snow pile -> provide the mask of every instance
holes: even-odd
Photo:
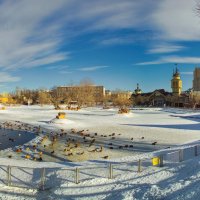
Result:
[[[49,122],[49,123],[58,124],[68,125],[75,124],[75,122],[71,120],[67,119],[58,119],[56,118],[50,121]]]
[[[135,115],[131,112],[127,113],[117,114],[118,117],[133,117]]]

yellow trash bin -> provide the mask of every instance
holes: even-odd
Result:
[[[160,158],[159,157],[156,157],[152,158],[152,165],[155,166],[156,166],[160,164]]]

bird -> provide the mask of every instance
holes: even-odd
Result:
[[[144,139],[144,137],[141,137],[141,139]]]
[[[100,149],[96,148],[96,152],[102,152],[103,151],[103,147],[101,146],[100,145]]]
[[[101,158],[108,159],[108,156],[105,156]]]
[[[80,152],[78,152],[77,155],[83,155],[84,153],[84,151]]]
[[[41,161],[43,160],[41,156],[40,156],[38,160]]]
[[[156,145],[157,143],[158,142],[153,142],[152,145]]]
[[[52,154],[56,153],[55,152],[54,149],[51,153]]]
[[[95,152],[97,150],[95,149],[91,150],[89,151],[88,149],[88,152]]]

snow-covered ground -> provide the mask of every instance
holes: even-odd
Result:
[[[184,110],[166,109],[165,110],[153,108],[139,110],[139,109],[132,110],[132,112],[128,115],[123,115],[117,114],[117,109],[104,110],[100,108],[89,108],[78,111],[66,111],[68,122],[64,123],[56,123],[55,117],[59,113],[50,106],[46,106],[42,107],[38,106],[21,106],[19,107],[11,107],[0,111],[0,121],[12,120],[16,120],[34,125],[45,127],[49,129],[63,128],[68,130],[72,128],[79,129],[77,130],[87,129],[91,132],[96,132],[100,134],[106,134],[108,135],[114,132],[119,133],[123,136],[123,139],[129,139],[133,136],[135,140],[145,137],[145,141],[159,141],[160,144],[173,145],[180,144],[200,139],[198,133],[200,129],[200,112],[193,112]],[[48,123],[50,122],[55,122],[55,123]]]
[[[145,155],[139,155],[135,154],[121,157],[113,158],[112,162],[118,163],[114,172],[114,179],[110,180],[107,177],[108,170],[104,163],[111,161],[100,159],[87,161],[79,163],[71,163],[65,162],[61,163],[43,162],[39,163],[27,160],[18,160],[3,158],[0,159],[1,165],[7,165],[25,167],[31,167],[31,169],[12,169],[14,173],[18,173],[19,177],[12,177],[16,181],[21,178],[25,181],[31,179],[33,183],[39,183],[37,168],[47,167],[70,168],[74,170],[75,166],[90,167],[92,168],[85,171],[81,171],[81,182],[77,185],[73,183],[74,171],[70,172],[66,172],[66,180],[63,176],[59,177],[59,172],[55,173],[55,170],[47,172],[51,178],[46,181],[55,181],[55,187],[42,191],[31,189],[22,189],[4,186],[0,187],[1,199],[153,199],[198,199],[200,190],[198,182],[200,181],[199,157],[179,163],[168,162],[163,168],[156,167],[152,167],[148,159],[147,166],[143,172],[137,174],[137,165],[136,160],[141,157],[152,157],[152,152],[145,151]],[[89,108],[78,111],[66,111],[69,121],[65,120],[60,124],[58,120],[54,120],[58,112],[49,106],[39,107],[41,106],[21,106],[19,107],[13,107],[0,111],[0,121],[19,121],[36,126],[40,126],[54,131],[62,129],[69,130],[74,129],[78,130],[87,129],[92,134],[96,133],[109,136],[111,133],[120,134],[117,139],[123,144],[130,142],[135,145],[139,144],[140,147],[145,149],[148,144],[150,147],[152,142],[157,142],[155,146],[164,147],[170,146],[173,148],[180,148],[176,145],[187,145],[187,143],[197,143],[200,138],[199,129],[200,131],[200,112],[194,112],[190,110],[149,108],[145,109],[133,109],[130,115],[118,115],[116,109],[108,110],[104,110],[100,108]],[[102,169],[93,172],[93,179],[84,178],[88,173],[92,173],[92,169],[95,170],[92,165],[99,166],[103,165]],[[132,163],[123,168],[123,161]],[[5,168],[1,167],[0,173],[4,172]]]

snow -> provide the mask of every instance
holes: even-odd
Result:
[[[49,123],[58,124],[68,125],[71,124],[75,124],[75,122],[71,120],[67,119],[58,119],[56,118],[50,121],[49,122]]]
[[[148,152],[141,154],[138,147],[138,153],[131,150],[127,150],[127,156],[120,154],[107,160],[101,159],[93,159],[82,162],[35,162],[31,160],[0,158],[1,165],[0,170],[1,179],[0,198],[3,199],[112,199],[167,199],[199,199],[200,191],[199,181],[200,175],[200,156],[195,157],[193,145],[200,144],[200,111],[167,108],[165,109],[154,108],[138,109],[133,109],[130,114],[126,115],[117,114],[117,109],[106,110],[99,108],[86,108],[79,111],[65,111],[68,117],[60,123],[60,120],[54,119],[58,112],[50,106],[20,106],[18,107],[11,107],[0,111],[0,122],[8,121],[13,122],[17,120],[23,123],[27,123],[33,126],[39,126],[50,131],[57,131],[62,128],[69,131],[73,128],[78,130],[89,129],[89,133],[94,133],[103,134],[108,136],[114,132],[121,135],[117,136],[116,141],[124,145],[130,142],[130,138],[134,138],[133,143],[134,145],[138,144],[140,148],[152,147],[151,143],[156,141],[157,145]],[[184,151],[184,162],[165,161],[164,167],[153,167],[151,164],[151,157],[161,154],[173,152],[182,149],[188,149]],[[6,186],[3,181],[6,177],[5,169],[2,165],[9,166],[16,166],[11,170],[13,182],[22,186],[28,186],[31,188],[19,188]],[[46,172],[47,176],[46,184],[47,190],[43,191],[39,191],[34,188],[40,183],[40,171],[43,167],[48,168]],[[74,184],[74,171],[75,167],[80,167],[80,184]],[[114,163],[114,179],[108,179],[108,168],[107,163]],[[144,159],[141,173],[137,173],[137,161],[142,158]],[[41,139],[41,135],[30,141],[31,144],[38,143]],[[171,146],[170,150],[165,148]],[[107,138],[102,138],[102,140],[107,140]],[[64,169],[70,169],[66,172]],[[140,137],[144,137],[143,141]]]

